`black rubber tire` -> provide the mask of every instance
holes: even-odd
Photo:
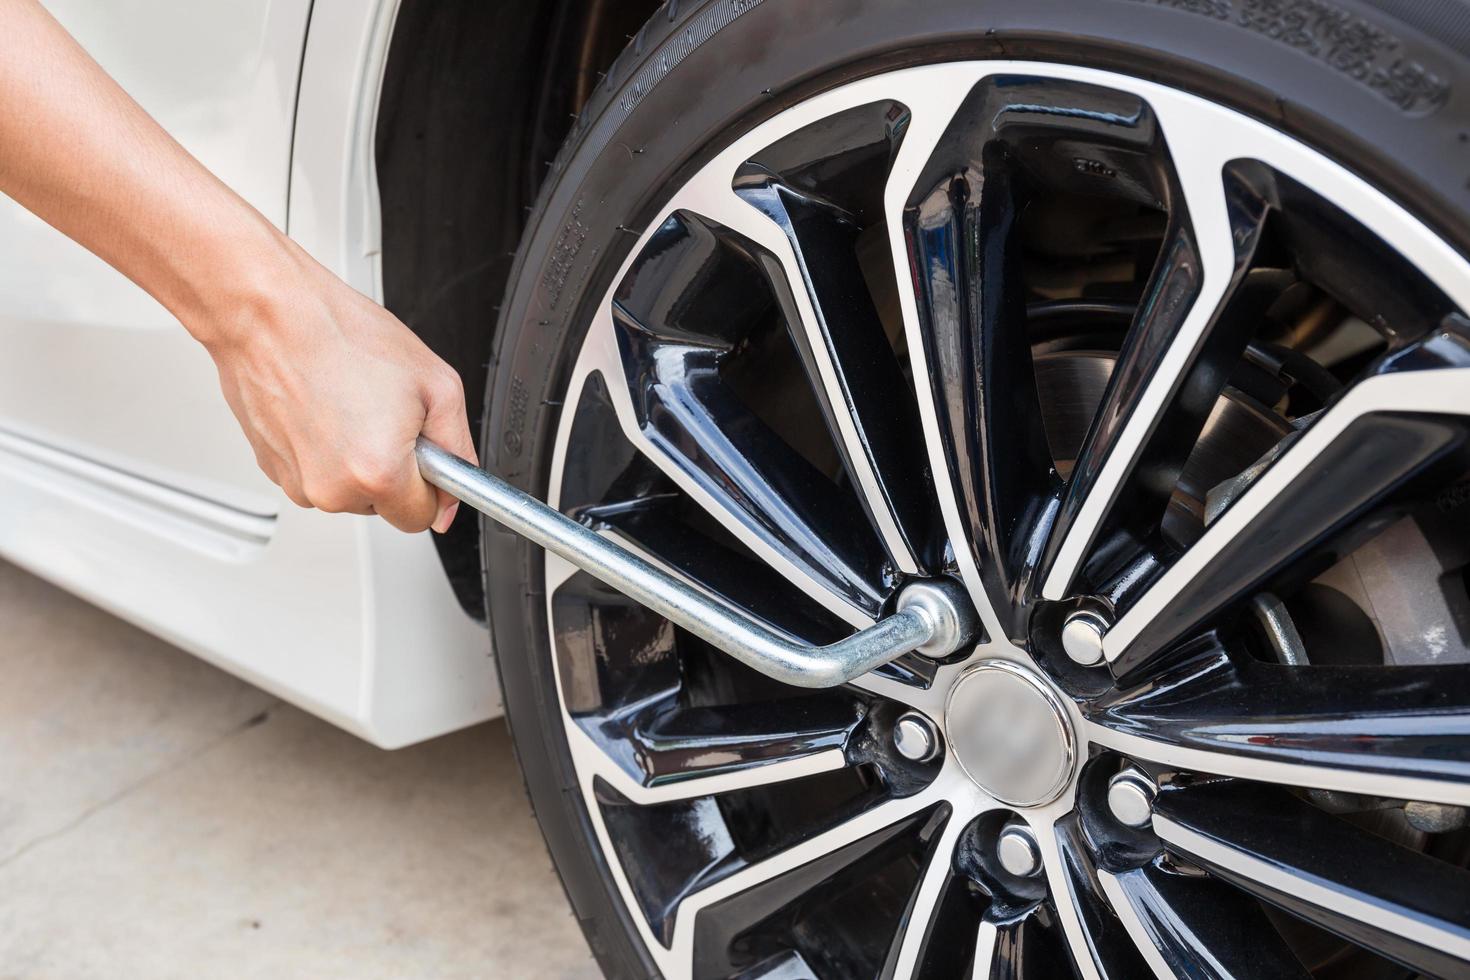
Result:
[[[1458,0],[740,0],[670,1],[638,32],[599,87],[553,165],[528,224],[503,303],[488,380],[482,460],[503,477],[544,499],[560,398],[592,304],[599,300],[642,227],[678,182],[739,132],[814,93],[865,75],[924,62],[973,58],[1012,58],[1089,65],[1156,80],[1226,103],[1311,143],[1396,198],[1467,254],[1470,235],[1470,8]],[[540,552],[493,525],[483,529],[486,590],[506,710],[533,806],[578,919],[603,970],[614,978],[656,975],[596,847],[566,747],[551,673]]]

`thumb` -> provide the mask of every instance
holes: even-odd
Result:
[[[425,397],[426,413],[422,432],[423,436],[453,454],[478,465],[478,456],[470,431],[462,381],[453,369],[446,364],[426,388]],[[459,501],[445,491],[438,490],[439,507],[431,528],[441,534],[446,532],[453,521],[459,506]]]

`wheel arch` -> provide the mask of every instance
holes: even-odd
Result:
[[[549,166],[578,111],[600,80],[601,72],[659,3],[655,0],[627,4],[611,0],[567,0],[490,4],[474,0],[400,0],[380,92],[373,143],[381,212],[381,281],[384,304],[462,375],[474,438],[479,441],[484,390],[498,308],[526,217]],[[461,605],[476,618],[486,615],[475,517],[466,510],[447,535],[434,536],[439,558]]]

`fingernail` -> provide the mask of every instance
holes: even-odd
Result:
[[[459,506],[459,502],[455,501],[442,511],[432,525],[432,529],[436,532],[441,534],[446,533],[453,521],[457,513]]]

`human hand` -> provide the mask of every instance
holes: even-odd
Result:
[[[189,155],[99,68],[39,3],[0,1],[0,18],[6,30],[5,58],[0,60],[0,190],[88,248],[137,283],[174,314],[215,359],[225,397],[249,439],[261,468],[297,504],[334,512],[377,513],[404,531],[447,530],[458,503],[422,480],[414,458],[414,441],[421,433],[455,454],[475,461],[460,378],[396,318],[339,280]]]
[[[379,515],[403,531],[448,530],[459,501],[423,481],[414,456],[415,439],[421,434],[466,460],[478,459],[468,424],[463,388],[459,375],[395,317],[293,248],[290,263],[297,275],[273,276],[270,288],[252,295],[219,323],[187,324],[215,359],[224,396],[246,434],[262,470],[298,505],[328,511]]]

